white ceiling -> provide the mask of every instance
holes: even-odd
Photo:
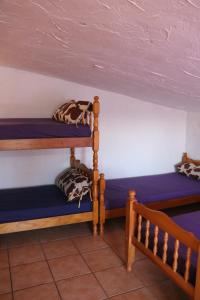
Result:
[[[37,72],[125,94],[140,99],[182,109],[200,111],[200,0],[52,0],[0,0],[0,64],[13,67]]]

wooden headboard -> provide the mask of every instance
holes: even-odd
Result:
[[[191,159],[188,155],[186,151],[184,154],[183,152],[182,163],[194,163],[196,165],[200,166],[200,160]]]

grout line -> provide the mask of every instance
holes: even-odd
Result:
[[[80,255],[87,266],[91,272],[91,273],[95,278],[97,282],[102,289],[105,294],[106,298],[104,300],[108,299],[109,296],[108,295],[106,291],[95,275],[95,274],[92,270],[90,266],[88,264],[86,260],[78,248],[78,246],[77,248],[75,244],[75,248],[76,247]]]
[[[46,254],[41,244],[40,245],[40,246],[42,250],[42,252],[44,256],[44,258],[47,264],[53,280],[53,282],[55,285],[57,291],[60,298],[61,300],[62,298],[60,292],[57,285],[52,271],[49,264]]]
[[[12,275],[10,262],[10,258],[9,249],[5,250],[7,251],[7,253],[9,268],[10,277],[11,289],[12,299],[14,299],[14,293],[13,286]]]

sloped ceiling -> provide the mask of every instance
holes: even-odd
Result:
[[[0,0],[0,64],[7,66],[28,70],[117,92],[140,99],[187,110],[200,110],[200,0],[194,0],[48,0]]]

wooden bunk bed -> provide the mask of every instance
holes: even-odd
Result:
[[[200,300],[200,233],[199,229],[200,223],[200,211],[194,212],[173,217],[173,218],[168,217],[165,213],[147,208],[147,207],[137,202],[135,196],[136,195],[134,191],[129,191],[129,199],[127,203],[126,216],[126,256],[127,270],[131,271],[135,256],[135,248],[139,249],[139,250],[156,264],[178,285],[194,300]]]
[[[105,219],[125,216],[125,209],[127,194],[128,190],[134,189],[137,194],[138,201],[144,204],[150,208],[158,210],[181,206],[193,203],[196,203],[200,201],[200,184],[195,180],[174,172],[173,173],[127,178],[109,180],[105,181],[104,174],[100,174],[100,231],[103,236],[104,228]],[[184,152],[181,163],[193,163],[196,165],[200,165],[200,160],[195,160],[188,157],[187,153]]]
[[[77,202],[76,204],[67,203],[62,193],[57,187],[52,185],[36,187],[0,190],[0,230],[0,234],[57,226],[88,221],[93,221],[93,234],[97,235],[98,213],[98,182],[99,178],[98,165],[99,135],[98,121],[100,108],[99,99],[96,95],[94,99],[90,121],[89,128],[83,128],[79,131],[79,126],[63,124],[59,125],[57,121],[38,119],[44,124],[44,132],[38,134],[34,127],[34,138],[27,136],[23,138],[25,134],[23,126],[20,123],[18,118],[10,123],[9,118],[6,125],[6,118],[0,123],[0,127],[5,125],[8,130],[0,141],[0,151],[19,150],[45,149],[56,148],[70,148],[71,153],[70,158],[70,163],[71,167],[79,168],[83,173],[87,173],[92,179],[92,202],[83,202],[82,208],[79,213]],[[93,153],[93,170],[89,169],[78,160],[76,160],[75,153],[75,147],[92,147]],[[18,207],[20,202],[23,207],[16,212],[12,207],[8,208],[8,198],[11,199],[11,205]],[[54,122],[53,126],[54,133],[52,137],[48,131],[49,127],[49,122]],[[33,208],[27,206],[29,201],[29,196],[32,200]],[[45,207],[45,202],[43,196],[48,200],[50,207]],[[28,124],[35,127],[35,122],[32,118]],[[15,133],[12,129],[17,125],[17,138],[15,138]],[[59,134],[58,128],[54,126],[64,126],[64,135],[62,127]],[[37,203],[36,198],[38,198],[38,204],[41,199],[40,207],[36,207]],[[71,126],[69,132],[65,134],[65,129]],[[54,196],[59,200],[53,205]],[[66,213],[69,206],[70,213]],[[20,213],[24,214],[21,219]],[[73,205],[77,205],[75,209]],[[1,209],[1,204],[4,208]],[[73,135],[75,131],[75,137]],[[21,198],[24,198],[21,202]],[[20,131],[22,127],[22,132]]]

